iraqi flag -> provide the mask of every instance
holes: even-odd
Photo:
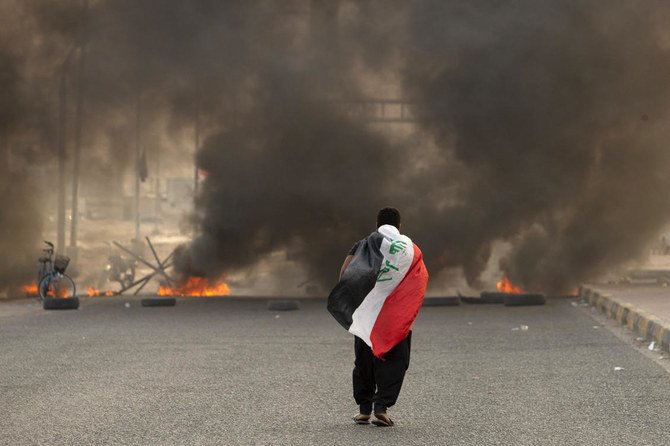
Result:
[[[422,304],[427,284],[428,274],[423,261],[421,250],[406,236],[399,233],[398,229],[391,225],[384,225],[357,244],[350,263],[344,272],[340,281],[331,292],[328,298],[328,310],[341,325],[351,333],[357,336],[370,346],[375,356],[380,358],[407,336]]]

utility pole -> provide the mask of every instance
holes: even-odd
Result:
[[[75,262],[78,256],[77,250],[77,246],[79,214],[79,187],[82,139],[83,103],[83,89],[86,52],[86,46],[82,43],[79,49],[79,58],[77,72],[77,89],[75,119],[75,143],[72,190],[71,228],[69,249],[70,255]]]
[[[65,247],[66,201],[66,174],[65,170],[66,162],[66,128],[67,121],[66,117],[67,111],[67,73],[71,57],[75,48],[71,48],[61,66],[59,94],[59,123],[57,152],[58,156],[58,198],[57,221],[57,248],[62,251]]]
[[[156,144],[155,174],[155,216],[157,221],[160,214],[160,154],[160,144]]]
[[[77,262],[78,254],[77,246],[79,215],[79,187],[81,155],[83,115],[84,73],[85,69],[88,35],[88,12],[89,4],[88,0],[82,0],[83,16],[79,38],[79,58],[77,72],[77,89],[75,119],[75,145],[72,188],[71,226],[69,252],[75,264]]]
[[[134,187],[135,197],[135,201],[134,205],[135,209],[135,238],[136,243],[139,243],[140,237],[140,181],[141,149],[141,95],[139,85],[136,94],[136,108],[135,149],[135,183]]]
[[[200,145],[200,89],[198,80],[196,78],[195,106],[194,127],[194,195],[194,200],[197,195],[199,187],[199,168],[197,162],[197,153],[199,149]]]

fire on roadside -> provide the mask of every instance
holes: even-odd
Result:
[[[56,292],[55,294],[53,289],[49,289],[47,292],[47,297],[54,298],[54,297],[63,298],[67,298],[72,297],[70,294],[68,289],[63,288],[59,289],[57,293]]]
[[[46,291],[46,297],[51,298],[67,298],[71,297],[70,293],[71,289],[65,288],[56,289],[53,287],[49,287]],[[22,287],[28,296],[39,296],[37,284],[34,287],[30,286],[26,286]]]
[[[220,279],[212,283],[208,278],[192,276],[183,284],[174,288],[163,285],[160,286],[157,294],[161,296],[222,296],[230,294],[230,290],[226,282]]]
[[[513,294],[520,294],[525,292],[521,287],[516,285],[511,282],[507,276],[503,276],[497,283],[497,289],[499,292]]]
[[[53,287],[50,287],[46,292],[46,297],[54,298],[55,297],[66,298],[71,297],[70,289],[64,288],[59,289],[57,293],[53,292],[55,291]],[[32,283],[25,285],[21,286],[21,290],[25,293],[26,296],[33,297],[39,295],[38,286],[36,283]],[[91,295],[90,293],[93,288],[89,288],[89,296]],[[106,294],[112,296],[113,292],[107,292],[112,294]]]
[[[87,290],[87,294],[89,297],[108,296],[112,296],[114,295],[114,291],[109,290],[105,291],[102,291],[96,288],[92,287],[88,287]]]
[[[20,289],[28,296],[34,296],[38,295],[38,287],[36,283],[30,283],[32,284],[24,285]]]

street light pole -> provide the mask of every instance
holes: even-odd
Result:
[[[139,86],[136,95],[136,109],[135,148],[135,182],[134,187],[135,197],[135,201],[134,205],[135,209],[135,238],[136,244],[140,239],[140,175],[141,153],[141,99]]]
[[[88,23],[89,0],[82,0],[83,16],[81,27],[81,33],[79,37],[79,58],[77,72],[77,88],[75,120],[75,146],[73,172],[72,187],[72,191],[71,226],[69,252],[75,264],[77,262],[78,254],[77,246],[79,214],[79,188],[82,138],[84,81],[84,75],[86,60],[88,33],[87,27]]]
[[[69,247],[71,255],[76,262],[77,256],[77,246],[79,214],[79,193],[80,167],[81,159],[83,108],[83,89],[86,52],[86,46],[82,45],[79,50],[79,61],[77,71],[77,90],[75,120],[75,145],[72,186],[72,199],[70,243]]]
[[[195,110],[195,114],[194,119],[195,120],[194,137],[194,200],[198,193],[199,185],[199,170],[197,162],[197,153],[199,149],[200,145],[200,92],[199,83],[196,78]]]
[[[155,174],[155,217],[157,222],[160,214],[160,163],[160,144],[156,144]]]
[[[66,161],[66,126],[67,122],[66,118],[67,108],[67,73],[74,48],[71,48],[61,66],[59,94],[59,120],[58,143],[57,151],[58,155],[58,198],[57,221],[57,246],[59,250],[63,250],[65,246],[66,202],[66,175],[65,171]]]

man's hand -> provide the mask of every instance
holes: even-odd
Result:
[[[339,279],[340,281],[344,272],[347,268],[351,261],[353,257],[353,255],[347,255],[342,265],[339,276]]]

